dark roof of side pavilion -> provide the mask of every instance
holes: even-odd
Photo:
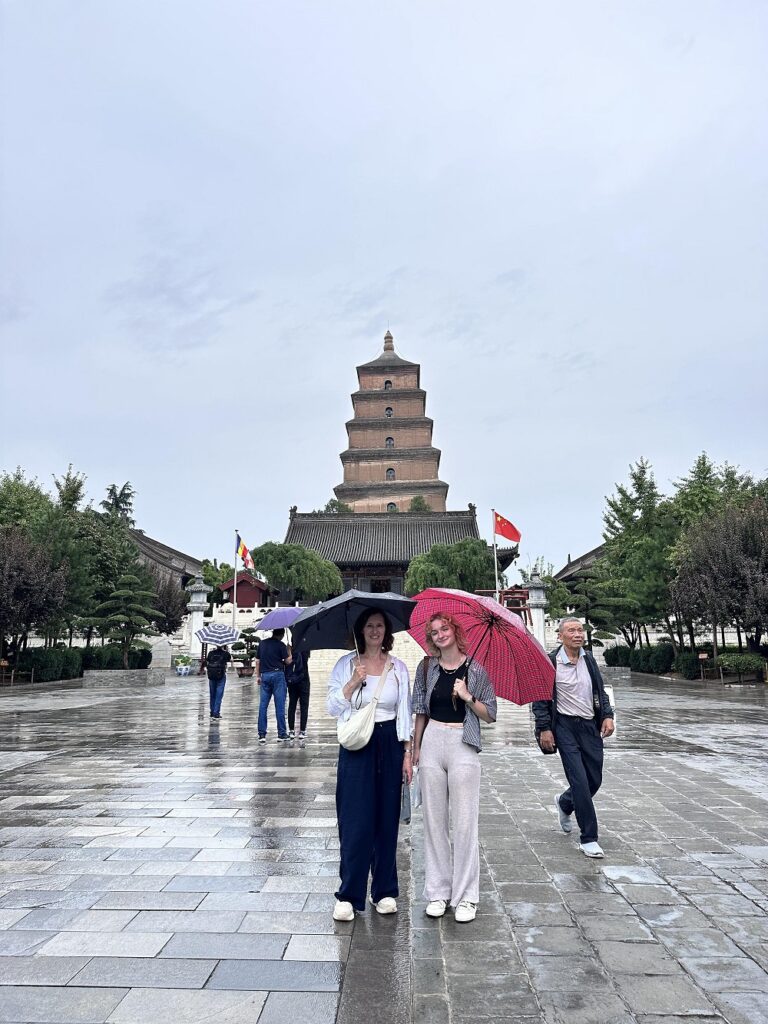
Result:
[[[572,560],[569,555],[567,564],[559,570],[553,577],[556,581],[566,582],[581,571],[590,568],[596,560],[600,559],[604,554],[606,545],[602,544]]]
[[[321,513],[300,513],[292,511],[285,542],[304,546],[336,564],[406,564],[417,555],[427,552],[435,544],[453,544],[466,539],[480,539],[474,507],[465,511],[425,513],[356,513],[344,515]]]
[[[147,561],[161,569],[184,575],[194,575],[202,571],[202,561],[192,556],[182,552],[146,535],[141,531],[132,528],[130,532],[132,541],[136,544],[142,557]]]

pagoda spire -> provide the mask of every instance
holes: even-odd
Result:
[[[394,341],[393,336],[388,329],[384,337],[384,352],[394,352]]]

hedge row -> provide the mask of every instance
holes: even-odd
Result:
[[[83,669],[118,670],[123,669],[123,655],[122,648],[114,643],[102,646],[90,647],[83,649]],[[141,669],[148,668],[152,660],[152,651],[144,648],[131,648],[129,652],[128,665],[129,669]]]
[[[670,644],[661,644],[653,647],[638,648],[632,649],[625,645],[618,645],[604,649],[605,664],[612,667],[629,667],[632,671],[653,674],[665,674],[671,670],[674,660],[674,650]]]
[[[42,682],[79,678],[87,669],[123,669],[122,649],[117,645],[111,644],[102,647],[72,648],[29,648],[21,653],[19,661],[19,671],[30,672],[34,669],[34,680]],[[129,668],[134,669],[148,668],[152,660],[151,649],[130,649],[129,656]]]
[[[30,672],[34,669],[34,680],[44,682],[66,679],[77,678],[82,675],[82,653],[80,648],[29,648],[21,653],[19,660],[19,670],[25,672]]]

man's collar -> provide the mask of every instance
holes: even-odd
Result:
[[[563,644],[560,648],[557,655],[558,660],[563,664],[572,664]],[[585,654],[583,647],[579,647],[579,658],[583,658]]]

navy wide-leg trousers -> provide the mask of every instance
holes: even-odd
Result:
[[[340,886],[336,894],[337,900],[350,902],[358,912],[365,909],[369,872],[371,876],[371,897],[375,903],[386,897],[397,897],[399,892],[396,861],[403,764],[403,747],[397,736],[395,720],[375,724],[370,742],[360,751],[350,751],[340,746],[337,775],[336,804],[340,843]]]
[[[598,822],[592,798],[600,788],[602,781],[603,755],[603,742],[595,721],[561,714],[557,717],[555,731],[556,741],[569,787],[559,798],[561,808],[567,814],[574,813],[581,832],[580,843],[596,842],[598,838]]]

